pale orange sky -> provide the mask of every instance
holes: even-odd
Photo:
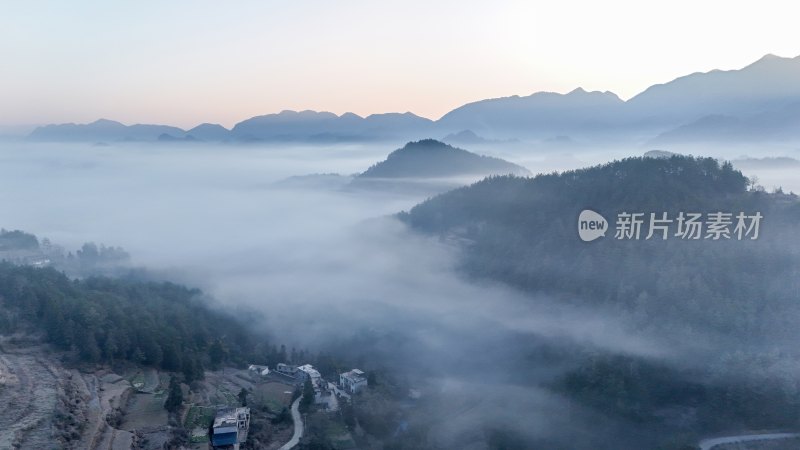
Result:
[[[500,96],[525,95],[542,90],[567,92],[579,86],[589,90],[611,90],[625,99],[654,84],[696,71],[740,68],[769,53],[792,57],[800,53],[800,36],[790,2],[769,0],[743,5],[720,1],[674,1],[662,4],[628,0],[539,2],[521,1],[407,1],[397,2],[339,1],[211,1],[69,2],[33,1],[2,5],[0,17],[0,125],[89,122],[102,117],[129,123],[164,123],[188,128],[207,121],[229,126],[248,117],[290,109],[310,109],[361,114],[410,111],[433,119],[466,102]]]

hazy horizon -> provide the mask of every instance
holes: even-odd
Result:
[[[117,450],[183,448],[430,450],[643,450],[721,449],[717,444],[764,440],[751,449],[794,449],[800,441],[800,239],[800,52],[794,8],[779,0],[750,4],[681,0],[659,6],[631,0],[368,2],[362,0],[113,2],[37,0],[0,5],[0,206],[0,447]]]
[[[579,87],[592,91],[612,91],[625,100],[653,84],[666,82],[689,73],[742,68],[768,53],[789,57],[798,55],[791,14],[778,14],[780,3],[755,7],[715,2],[704,3],[680,2],[652,17],[643,5],[620,0],[601,6],[583,1],[533,6],[520,2],[486,5],[479,2],[423,4],[414,2],[390,6],[351,1],[333,6],[318,2],[291,3],[245,2],[231,6],[208,2],[147,3],[125,6],[97,5],[86,2],[5,5],[2,44],[6,68],[0,76],[0,97],[5,98],[0,123],[4,128],[52,123],[88,123],[103,117],[125,123],[161,123],[187,128],[209,121],[228,127],[249,117],[286,110],[318,110],[365,115],[386,112],[410,112],[433,119],[470,101],[546,91],[565,93]],[[709,39],[709,22],[714,22],[714,39]],[[719,10],[724,7],[725,21],[718,20]],[[741,33],[742,28],[754,29],[759,32]]]

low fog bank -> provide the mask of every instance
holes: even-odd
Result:
[[[484,341],[528,334],[554,340],[574,341],[616,351],[646,356],[665,356],[669,351],[655,343],[626,334],[623,325],[598,311],[580,311],[539,298],[535,302],[519,293],[499,285],[469,283],[457,274],[457,250],[453,245],[431,238],[414,235],[393,218],[386,217],[367,221],[339,229],[329,229],[313,235],[299,235],[264,244],[241,256],[216,265],[201,278],[213,281],[211,287],[218,297],[264,310],[272,330],[281,335],[295,335],[300,345],[321,347],[345,334],[366,330],[384,335],[404,334],[405,344],[416,341],[418,358],[430,351],[435,361],[428,361],[432,366],[475,365],[452,347],[469,347],[471,352]]]
[[[297,223],[291,220],[293,211],[313,211],[316,217],[327,217],[327,221],[354,221],[369,216],[387,214],[413,204],[417,199],[386,196],[377,202],[364,195],[334,204],[326,197],[333,194],[296,191],[290,195],[271,185],[291,175],[328,172],[351,173],[362,170],[385,155],[381,150],[348,146],[268,148],[205,146],[164,146],[124,144],[109,147],[69,144],[17,144],[0,147],[0,202],[3,206],[2,227],[23,229],[51,239],[68,248],[75,248],[87,241],[114,243],[130,250],[138,263],[158,267],[184,264],[205,254],[215,257],[228,253],[234,254],[260,241],[279,238],[283,226],[295,227]],[[301,225],[310,233],[333,224],[318,220]]]
[[[414,234],[390,215],[424,201],[426,194],[302,187],[278,182],[292,176],[316,173],[353,174],[384,158],[393,147],[358,146],[280,147],[165,146],[122,144],[111,147],[14,143],[0,148],[0,226],[31,232],[73,249],[88,241],[121,246],[130,252],[135,263],[176,281],[204,289],[225,308],[234,311],[257,310],[265,319],[260,325],[279,343],[312,350],[334,350],[349,354],[365,368],[381,367],[412,378],[436,391],[438,402],[428,405],[428,417],[445,417],[436,434],[442,445],[492,440],[485,428],[512,431],[547,444],[571,435],[576,447],[586,447],[599,436],[612,436],[619,425],[540,388],[575,363],[570,355],[591,349],[683,365],[702,365],[703,344],[713,336],[665,336],[631,333],[615,312],[559,304],[545,297],[531,298],[501,285],[468,283],[457,272],[459,249],[454,243]],[[643,152],[636,149],[574,153],[556,147],[534,155],[503,147],[490,154],[520,163],[535,173],[581,167]],[[768,169],[757,174],[765,187],[781,177]],[[800,186],[783,185],[785,190],[800,191]],[[550,361],[538,366],[530,364],[534,360]]]
[[[572,313],[560,318],[561,310],[520,311],[521,295],[499,286],[479,286],[467,283],[455,273],[456,245],[412,234],[390,215],[419,203],[425,197],[381,192],[287,188],[274,182],[300,173],[353,172],[386,155],[371,147],[222,148],[214,147],[182,148],[126,145],[114,147],[79,145],[17,145],[0,152],[0,202],[3,206],[3,228],[29,231],[71,249],[89,241],[121,246],[131,253],[134,263],[206,290],[224,304],[261,308],[270,322],[265,326],[301,345],[316,346],[345,329],[379,326],[388,317],[397,329],[407,328],[407,323],[419,323],[418,338],[432,340],[425,345],[435,349],[435,339],[424,330],[452,326],[467,335],[477,329],[537,333],[554,338],[563,332],[598,345],[639,354],[662,353],[653,345],[623,335],[618,324],[608,324],[594,312]],[[577,318],[584,325],[576,328],[570,321]]]
[[[380,368],[414,378],[439,399],[428,406],[428,417],[452,417],[439,438],[448,441],[448,433],[459,436],[458,443],[468,442],[466,431],[487,424],[529,435],[529,423],[568,422],[568,417],[544,413],[561,400],[532,386],[556,376],[571,360],[557,355],[552,364],[531,370],[525,352],[556,354],[580,346],[656,358],[666,357],[668,347],[651,338],[631,336],[612,315],[596,311],[578,311],[541,301],[533,302],[502,286],[468,284],[455,271],[458,250],[451,243],[414,235],[390,215],[423,201],[425,196],[381,192],[296,188],[274,183],[300,173],[358,172],[386,156],[383,151],[367,147],[335,147],[268,149],[199,147],[184,148],[125,145],[113,147],[42,145],[4,147],[0,155],[0,200],[4,228],[26,230],[73,250],[88,241],[122,246],[131,253],[134,262],[166,278],[202,288],[225,308],[234,311],[254,310],[265,317],[261,326],[280,344],[313,350],[333,350],[354,359],[364,368]],[[451,414],[463,401],[484,411],[478,415],[470,408]]]

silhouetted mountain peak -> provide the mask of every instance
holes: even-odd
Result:
[[[688,123],[710,115],[726,115],[739,117],[756,114],[766,110],[780,108],[800,100],[800,59],[766,55],[757,61],[741,69],[700,72],[678,78],[667,83],[652,86],[628,101],[630,117],[643,118],[652,118],[652,122],[676,126]]]
[[[191,129],[190,131],[199,130],[212,130],[210,129],[219,130],[223,130],[228,131],[227,128],[226,128],[219,124],[209,123],[203,123]]]
[[[374,165],[357,177],[362,178],[425,178],[448,177],[471,175],[480,175],[505,174],[526,175],[530,173],[527,169],[498,158],[479,155],[466,150],[454,147],[434,139],[424,139],[419,141],[409,142],[403,147],[390,153],[385,160]]]
[[[38,127],[32,131],[28,138],[35,140],[54,141],[85,141],[112,140],[155,141],[161,135],[166,133],[175,136],[182,136],[186,133],[180,128],[162,125],[136,124],[128,126],[116,121],[105,119],[100,119],[91,123],[85,124],[78,124],[72,123],[53,125],[49,125]]]
[[[449,134],[443,138],[443,141],[448,143],[465,144],[483,144],[487,142],[487,140],[481,137],[472,131],[470,130],[463,130],[459,132]]]
[[[321,119],[319,118],[329,119],[338,118],[336,114],[326,111],[302,110],[303,111],[287,110],[283,110],[277,114],[269,114],[261,116],[257,116],[256,118],[260,117],[265,118],[275,117],[283,119],[298,119],[296,118],[305,119]]]
[[[391,158],[404,154],[422,152],[446,152],[455,148],[443,142],[431,138],[407,143],[404,147],[391,153],[388,157]]]
[[[258,140],[312,140],[319,141],[364,140],[376,139],[400,136],[405,137],[418,135],[422,132],[426,132],[433,122],[410,113],[395,113],[373,114],[365,118],[350,112],[338,116],[332,112],[298,111],[285,110],[277,114],[270,114],[251,118],[235,124],[230,134],[237,139]]]
[[[623,103],[623,101],[614,93],[610,91],[588,91],[581,87],[577,87],[577,88],[564,95],[565,97],[580,98],[593,98],[602,99],[608,101],[611,103]]]
[[[796,67],[800,59],[789,57],[783,57],[772,54],[767,54],[756,61],[741,69],[741,71],[751,71],[755,70],[776,71],[784,70],[786,68]]]
[[[230,136],[230,130],[218,124],[207,123],[203,123],[187,131],[187,136],[191,136],[198,139],[206,141],[222,141],[228,139]]]
[[[97,120],[86,125],[89,126],[119,126],[123,127],[124,125],[121,123],[117,121],[101,118]],[[68,125],[76,125],[72,123]]]
[[[346,112],[339,117],[342,119],[363,119],[363,117],[351,112]]]
[[[566,94],[551,92],[537,92],[525,97],[513,96],[479,101],[462,106],[444,115],[439,122],[446,131],[453,132],[468,129],[493,139],[516,138],[526,135],[537,135],[541,137],[555,133],[572,134],[604,126],[615,121],[625,104],[620,98],[611,92],[587,91],[581,87]]]

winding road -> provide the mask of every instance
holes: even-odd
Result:
[[[283,445],[279,450],[289,450],[297,446],[304,432],[304,426],[301,415],[299,411],[299,406],[302,396],[294,401],[291,407],[291,411],[292,417],[294,424],[294,431],[293,436],[290,441]]]
[[[699,446],[700,450],[710,450],[719,445],[767,440],[771,440],[795,438],[800,437],[800,433],[773,433],[771,434],[759,434],[747,435],[731,436],[705,439],[699,442]]]

